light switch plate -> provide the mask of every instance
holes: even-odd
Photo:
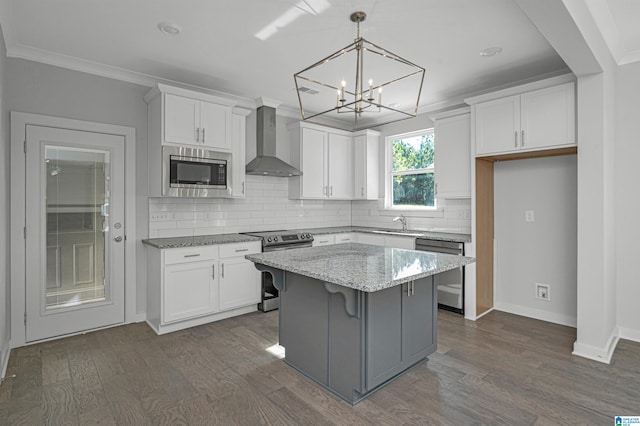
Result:
[[[534,211],[532,210],[529,210],[525,211],[525,221],[528,222],[534,222],[535,220]]]

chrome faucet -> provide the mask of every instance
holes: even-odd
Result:
[[[407,231],[407,225],[406,218],[405,216],[401,214],[400,216],[394,218],[393,221],[394,222],[400,221],[402,224],[402,231]]]

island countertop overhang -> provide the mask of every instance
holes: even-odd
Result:
[[[365,292],[374,292],[460,267],[474,262],[475,258],[453,255],[385,247],[356,243],[347,243],[334,245],[295,249],[247,255],[245,257],[252,262],[273,268],[291,272]]]

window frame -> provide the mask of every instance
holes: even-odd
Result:
[[[435,131],[433,127],[414,131],[390,135],[385,137],[385,186],[384,205],[386,210],[402,210],[425,211],[437,211],[437,199],[434,194],[434,206],[409,206],[405,205],[401,206],[397,206],[393,204],[393,177],[400,175],[408,175],[429,173],[433,174],[434,184],[435,185],[436,174],[435,165],[436,159],[435,152],[436,148]],[[394,140],[411,138],[421,136],[427,134],[434,134],[434,160],[431,167],[420,169],[409,170],[398,172],[393,172],[393,158],[392,149]]]

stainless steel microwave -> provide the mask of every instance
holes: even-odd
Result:
[[[231,197],[232,158],[230,153],[211,151],[198,148],[163,146],[162,195],[171,197],[201,197],[224,198]]]

